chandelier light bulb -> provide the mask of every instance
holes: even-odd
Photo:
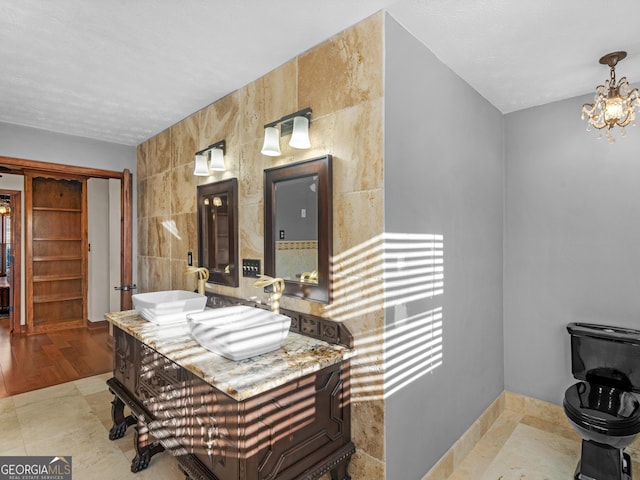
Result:
[[[614,97],[606,100],[605,107],[605,122],[617,121],[623,117],[624,113],[624,104],[623,100],[619,97]]]

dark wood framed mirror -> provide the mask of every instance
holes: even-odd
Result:
[[[282,278],[286,281],[284,294],[325,303],[331,303],[331,281],[330,264],[332,253],[332,192],[331,155],[264,170],[265,235],[264,240],[264,273],[269,276]]]
[[[239,284],[238,262],[237,191],[237,178],[225,180],[197,186],[198,233],[198,265],[209,269],[209,278],[207,282],[235,287]]]

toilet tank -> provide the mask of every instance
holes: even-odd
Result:
[[[631,329],[601,325],[581,323],[571,323],[567,325],[567,329],[571,336],[571,354],[572,372],[575,378],[592,382],[600,382],[628,390],[640,392],[640,331]]]

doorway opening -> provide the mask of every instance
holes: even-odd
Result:
[[[8,328],[10,333],[14,331],[17,319],[20,324],[21,287],[20,283],[21,273],[21,216],[21,191],[0,189],[0,320],[5,328]],[[3,181],[0,185],[11,185],[11,179],[8,184]]]
[[[17,176],[20,180],[19,189],[26,192],[24,178],[25,174],[47,177],[64,176],[75,176],[87,179],[103,179],[110,180],[112,194],[120,194],[119,211],[112,216],[120,225],[120,238],[115,240],[117,245],[113,251],[121,266],[119,279],[111,279],[108,288],[132,284],[132,263],[133,259],[132,230],[132,176],[128,169],[121,172],[7,157],[0,156],[0,171],[3,177]],[[23,226],[11,224],[11,238],[14,244],[11,252],[9,273],[16,275],[12,284],[8,278],[10,297],[9,313],[12,318],[10,328],[14,334],[37,333],[29,330],[27,313],[33,310],[34,306],[28,297],[26,289],[22,289],[22,302],[19,293],[21,284],[29,277],[26,267],[33,264],[35,257],[27,258],[29,252],[25,250],[21,269],[20,264],[19,248],[14,248],[30,235],[20,235],[21,229],[32,228],[33,213],[24,208],[24,215],[16,213],[10,217],[19,220],[24,217]],[[130,289],[124,289],[117,294],[120,298],[120,309],[130,309],[132,293]],[[99,325],[104,322],[95,322],[96,317],[90,319],[85,315],[83,326],[87,327]],[[17,191],[16,208],[20,208],[23,199]],[[112,303],[108,311],[118,310]],[[88,301],[88,293],[85,288],[85,300]],[[98,215],[104,215],[106,212],[93,212]],[[4,186],[0,183],[0,195]],[[2,261],[0,244],[0,264]],[[24,202],[28,198],[25,194]],[[114,191],[113,184],[117,185]]]

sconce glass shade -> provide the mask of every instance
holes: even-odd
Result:
[[[263,146],[261,152],[263,155],[272,156],[278,156],[282,153],[280,152],[279,139],[279,130],[275,127],[266,127]]]
[[[224,153],[222,149],[218,148],[214,148],[210,150],[210,160],[209,169],[212,171],[225,171],[226,169],[224,161]]]
[[[193,174],[196,176],[209,176],[209,170],[207,162],[207,157],[201,154],[195,155],[195,169]]]
[[[296,116],[293,120],[293,129],[291,138],[289,144],[292,147],[298,149],[309,149],[311,146],[309,136],[309,119],[305,116]]]

